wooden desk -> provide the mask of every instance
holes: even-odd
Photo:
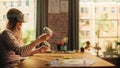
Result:
[[[62,67],[63,68],[65,66],[57,67],[47,66],[46,64],[51,61],[58,58],[62,58],[66,56],[71,56],[73,58],[84,58],[84,57],[92,59],[97,60],[95,63],[90,66],[86,67],[87,66],[69,66],[64,68],[76,68],[74,67],[79,68],[115,68],[115,65],[112,64],[102,59],[92,55],[88,53],[81,53],[67,54],[63,54],[59,53],[55,54],[51,53],[45,53],[43,54],[37,54],[28,58],[21,63],[18,67],[21,68],[61,68]]]

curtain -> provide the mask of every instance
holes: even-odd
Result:
[[[78,50],[79,48],[79,0],[69,0],[69,21],[68,34],[68,39],[69,37],[68,44],[68,50]]]
[[[47,20],[48,16],[47,18],[48,14],[48,0],[37,0],[37,10],[36,14],[37,12],[36,16],[37,14],[36,19],[37,19],[36,22],[36,37],[37,37],[41,34],[43,33],[43,28],[48,25],[47,24],[48,18]]]
[[[44,31],[43,30],[44,27],[47,26],[48,18],[48,0],[37,0],[37,6],[36,19],[36,38],[41,35]],[[40,47],[43,43],[40,44],[40,45],[36,47],[36,48]]]

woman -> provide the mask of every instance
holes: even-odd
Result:
[[[7,15],[8,23],[6,28],[0,35],[0,68],[8,68],[6,67],[10,68],[13,67],[18,64],[20,63],[21,57],[24,57],[32,55],[36,53],[38,53],[42,51],[43,52],[45,52],[47,49],[47,47],[43,46],[37,49],[33,50],[33,48],[40,44],[40,43],[45,41],[49,39],[52,35],[52,33],[50,34],[44,34],[40,35],[37,39],[30,44],[26,45],[23,46],[22,37],[22,31],[21,33],[22,24],[24,21],[24,17],[23,13],[20,10],[14,8],[10,9],[7,13]]]

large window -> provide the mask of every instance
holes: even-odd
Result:
[[[96,48],[96,46],[101,48],[100,52],[101,54],[99,55],[101,55],[109,49],[106,48],[110,48],[112,50],[108,50],[112,52],[113,51],[118,49],[117,47],[119,46],[120,38],[120,1],[114,0],[115,1],[111,0],[80,0],[79,11],[79,39],[80,43],[79,46],[84,46],[85,48],[84,43],[87,41],[89,41],[91,46],[93,47],[92,52],[93,53],[95,53],[94,48],[95,46]],[[83,12],[85,8],[89,9],[86,13],[84,12],[83,14]]]
[[[35,28],[36,22],[35,24],[36,20],[35,16],[36,14],[36,0],[0,0],[0,7],[1,5],[0,10],[1,10],[0,13],[0,31],[4,30],[6,26],[7,20],[6,15],[7,11],[11,8],[16,8],[20,10],[24,13],[25,19],[25,23],[23,23],[23,28],[22,26],[23,34],[23,40],[24,44],[28,44],[29,43],[35,39],[35,35],[36,31],[35,33]]]

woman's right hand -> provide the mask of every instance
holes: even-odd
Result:
[[[45,53],[47,51],[48,47],[44,45],[42,45],[39,49],[39,50],[41,53]]]
[[[46,33],[41,35],[37,38],[39,38],[41,42],[47,41],[49,39],[51,39],[49,38],[53,35],[49,34]]]

